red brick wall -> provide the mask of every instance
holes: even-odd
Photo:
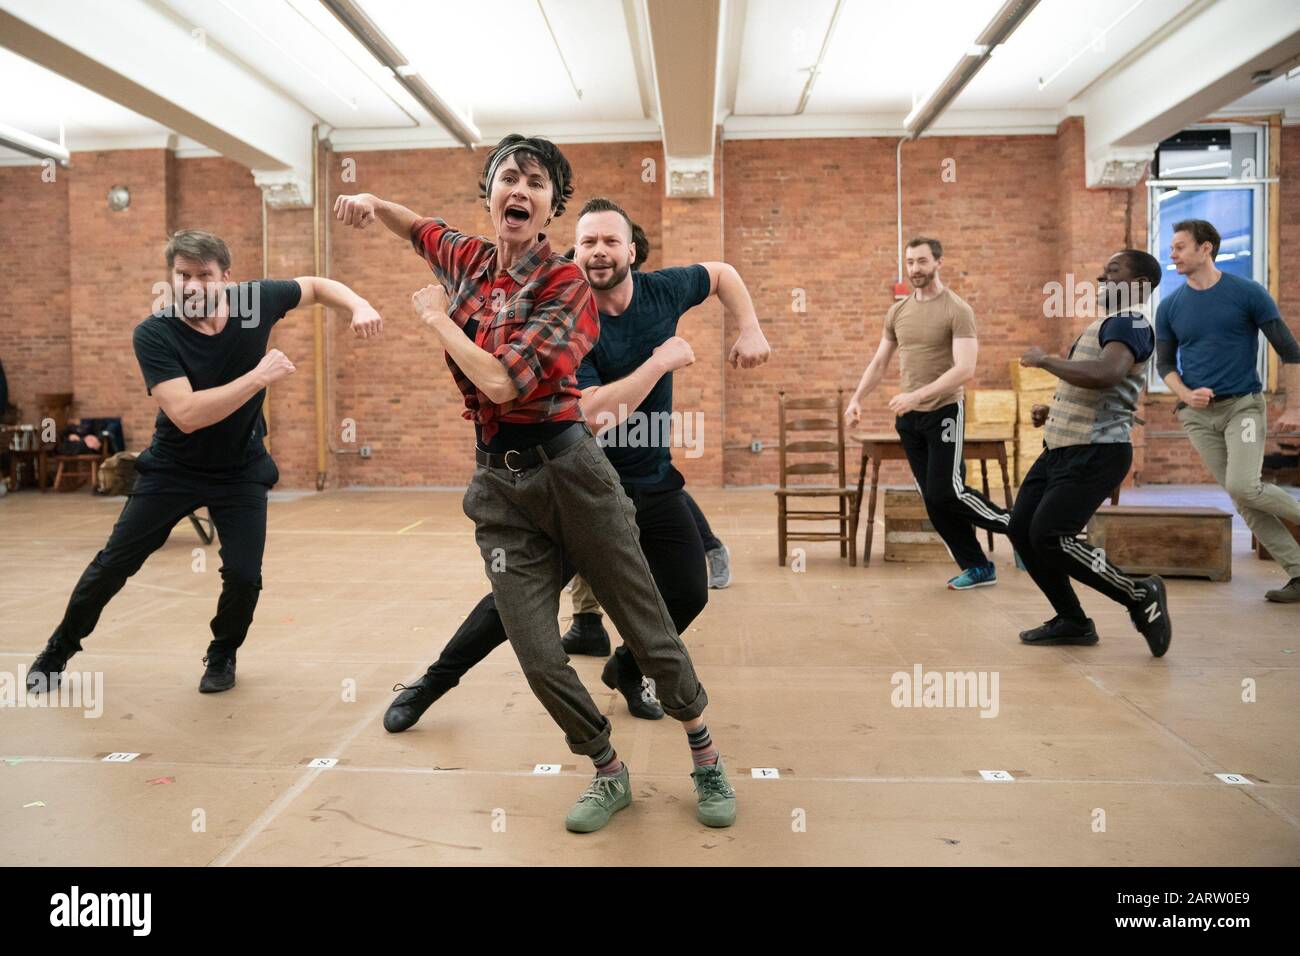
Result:
[[[715,302],[693,311],[680,327],[696,348],[697,365],[677,375],[677,410],[704,413],[705,454],[697,460],[674,454],[690,481],[702,485],[775,483],[776,392],[851,391],[879,340],[896,272],[894,141],[880,138],[729,141],[718,147],[714,200],[669,200],[664,197],[659,143],[566,145],[578,181],[570,210],[550,228],[554,249],[567,249],[582,201],[600,193],[621,202],[648,233],[653,247],[648,269],[719,257],[734,264],[746,281],[775,353],[765,369],[736,372],[723,362],[738,329]],[[53,184],[41,183],[39,166],[0,168],[0,350],[15,401],[30,407],[37,391],[73,390],[82,414],[122,414],[133,448],[147,441],[154,415],[129,346],[130,330],[152,307],[152,284],[165,276],[160,252],[169,229],[187,227],[216,231],[231,245],[235,279],[313,272],[311,212],[269,212],[270,259],[262,269],[260,194],[247,170],[224,159],[176,159],[161,149],[78,154]],[[929,138],[903,146],[904,235],[933,234],[945,243],[944,281],[974,307],[981,330],[981,359],[975,387],[1008,388],[1007,365],[1032,343],[1063,350],[1085,320],[1045,318],[1043,286],[1068,276],[1092,280],[1106,255],[1126,244],[1145,245],[1146,186],[1127,191],[1085,189],[1082,124],[1068,119],[1055,136]],[[330,224],[328,252],[333,275],[367,297],[388,322],[384,339],[353,341],[342,316],[326,314],[327,417],[331,449],[347,451],[369,443],[373,457],[329,453],[329,485],[462,485],[469,475],[472,434],[437,344],[410,314],[409,295],[431,277],[409,248],[378,226],[361,232]],[[323,153],[330,195],[369,190],[477,234],[490,228],[476,191],[484,150]],[[313,327],[310,309],[292,313],[271,340],[297,363],[297,374],[271,391],[271,441],[286,487],[314,487],[316,477]],[[1138,431],[1136,472],[1144,482],[1208,480],[1164,400],[1151,400],[1144,411],[1150,425]],[[1300,244],[1300,128],[1283,130],[1281,309],[1300,332],[1300,274],[1288,266]],[[899,382],[896,362],[866,410],[866,428],[887,432],[892,421],[885,404]],[[132,189],[131,209],[111,214],[104,196],[115,183]],[[890,484],[909,481],[903,466],[890,464],[883,475]],[[345,419],[356,421],[356,444],[342,443]],[[807,312],[792,312],[793,290],[803,290]],[[754,438],[768,446],[760,455],[748,451]]]
[[[726,481],[732,485],[776,482],[776,400],[782,386],[791,394],[845,389],[846,401],[879,342],[897,271],[895,140],[846,138],[811,140],[745,140],[726,143],[725,256],[744,276],[775,352],[771,364],[750,373],[726,369],[727,437]],[[903,147],[903,241],[920,233],[938,238],[944,243],[943,281],[974,308],[980,329],[981,353],[975,387],[1009,388],[1009,362],[1046,336],[1041,309],[1043,284],[1056,277],[1055,145],[1053,137],[931,137]],[[898,391],[897,360],[864,409],[864,428],[885,433],[893,429],[887,399]],[[882,481],[911,483],[905,464],[889,463],[882,471]],[[791,311],[795,289],[806,292],[807,313]],[[755,456],[747,447],[757,437],[768,449]]]
[[[72,390],[75,395],[74,413],[88,417],[121,416],[129,448],[139,448],[148,443],[157,409],[145,391],[131,345],[132,329],[154,309],[156,284],[167,279],[162,254],[170,226],[168,199],[171,152],[158,149],[75,153],[68,174],[68,216],[70,307],[68,320],[72,347]],[[128,209],[116,213],[108,208],[107,193],[115,185],[127,186],[131,199]]]
[[[43,166],[0,167],[0,359],[5,369],[10,401],[20,407],[20,421],[39,425],[36,395],[43,392],[68,392],[72,390],[72,349],[69,323],[68,170],[53,167],[54,182],[42,180]]]

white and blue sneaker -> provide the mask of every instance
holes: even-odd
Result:
[[[995,566],[991,564],[970,568],[948,581],[948,589],[963,590],[979,587],[995,585],[997,580]]]

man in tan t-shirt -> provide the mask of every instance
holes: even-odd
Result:
[[[908,243],[905,260],[909,279],[915,290],[911,296],[894,304],[886,315],[883,338],[846,409],[847,424],[856,425],[861,419],[861,402],[877,387],[895,350],[900,355],[901,391],[888,402],[896,417],[895,425],[933,526],[945,542],[962,572],[948,582],[950,588],[959,590],[996,584],[996,571],[978,542],[975,527],[1006,533],[1010,513],[966,485],[962,448],[964,429],[964,383],[974,376],[978,347],[973,309],[941,283],[942,247],[937,239],[918,237]]]

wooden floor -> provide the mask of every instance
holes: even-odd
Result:
[[[697,497],[732,553],[735,576],[685,636],[712,702],[707,719],[738,791],[739,821],[730,830],[711,831],[695,822],[687,745],[676,721],[636,721],[598,679],[600,660],[578,657],[573,663],[614,724],[614,742],[632,772],[634,803],[597,835],[568,835],[561,820],[591,775],[532,696],[507,645],[497,651],[405,734],[389,735],[380,724],[395,681],[416,677],[487,587],[458,492],[356,491],[273,497],[261,604],[231,692],[202,696],[195,692],[219,586],[215,548],[205,555],[187,523],[117,596],[70,670],[103,674],[103,697],[77,707],[0,709],[0,864],[321,865],[386,864],[1300,864],[1300,607],[1266,604],[1262,591],[1283,582],[1276,565],[1255,560],[1239,518],[1231,583],[1173,580],[1169,588],[1175,635],[1169,656],[1155,661],[1121,609],[1089,591],[1082,596],[1103,640],[1094,648],[1026,648],[1016,633],[1049,617],[1048,606],[998,543],[999,585],[964,594],[946,591],[947,565],[885,565],[878,555],[870,568],[850,569],[831,545],[810,544],[804,573],[777,567],[772,491],[702,491]],[[77,576],[107,536],[123,500],[24,492],[0,498],[0,683],[20,677],[55,625]],[[997,680],[996,716],[982,717],[980,707],[896,707],[893,674],[969,670]],[[1217,489],[1142,490],[1125,503],[1167,500],[1227,504]],[[979,771],[1007,771],[1010,782],[985,781]],[[780,779],[754,779],[753,768],[777,768]],[[1250,784],[1225,784],[1215,773],[1243,774]],[[129,763],[104,762],[109,753],[138,753]],[[537,764],[561,764],[559,775],[534,774]],[[1256,702],[1242,702],[1245,681],[1254,682]],[[311,768],[314,757],[338,760],[331,769]]]

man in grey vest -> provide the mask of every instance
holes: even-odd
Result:
[[[1110,563],[1105,554],[1077,538],[1094,512],[1124,479],[1132,462],[1131,430],[1155,341],[1151,322],[1140,309],[1162,278],[1158,260],[1144,251],[1126,249],[1111,257],[1098,281],[1097,302],[1103,316],[1086,327],[1064,359],[1031,347],[1020,360],[1023,366],[1043,368],[1061,379],[1049,406],[1034,406],[1033,424],[1043,426],[1045,450],[1023,479],[1007,531],[1024,566],[1057,613],[1049,622],[1020,634],[1022,643],[1037,645],[1091,645],[1099,642],[1095,626],[1084,612],[1069,580],[1074,578],[1126,607],[1154,656],[1161,657],[1170,645],[1171,629],[1164,582],[1157,576],[1135,579]]]

